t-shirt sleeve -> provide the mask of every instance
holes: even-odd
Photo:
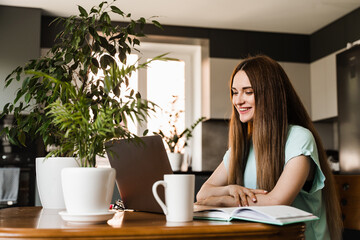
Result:
[[[228,173],[229,168],[230,150],[229,148],[224,155],[223,160],[225,167]]]
[[[295,157],[302,155],[309,157],[316,165],[316,169],[313,182],[312,187],[309,192],[310,193],[316,192],[324,187],[325,177],[321,169],[319,161],[318,152],[315,140],[312,134],[308,129],[298,126],[291,126],[289,131],[285,148],[285,165],[289,161]]]

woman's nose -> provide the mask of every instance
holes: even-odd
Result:
[[[244,103],[244,100],[242,96],[240,95],[242,94],[238,94],[233,96],[234,104],[240,105],[240,104]]]

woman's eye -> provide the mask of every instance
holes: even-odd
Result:
[[[232,94],[232,95],[236,95],[238,93],[233,91]]]
[[[253,91],[246,91],[245,94],[249,95],[253,94]]]

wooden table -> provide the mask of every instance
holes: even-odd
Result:
[[[70,224],[62,220],[57,210],[44,210],[40,207],[15,207],[15,208],[0,209],[0,239],[226,239],[285,239],[289,240],[294,239],[304,239],[305,224],[301,223],[288,225],[282,227],[270,225],[240,221],[229,222],[198,220],[187,223],[167,223],[164,215],[139,212],[118,212],[111,221],[113,226],[105,223],[93,225],[88,225]]]

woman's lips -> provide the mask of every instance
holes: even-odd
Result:
[[[240,107],[242,108],[237,108],[239,109],[239,113],[244,114],[250,111],[251,107]]]

